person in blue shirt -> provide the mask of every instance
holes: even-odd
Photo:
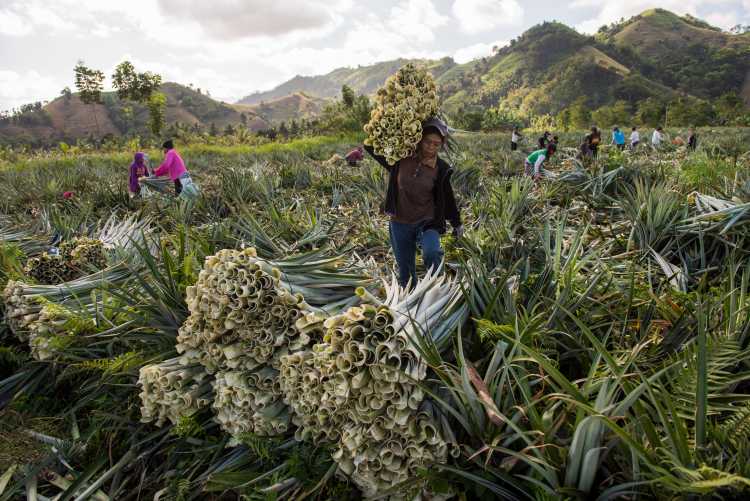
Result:
[[[625,147],[625,135],[618,127],[614,127],[612,135],[612,144],[616,145],[617,148],[622,151]]]

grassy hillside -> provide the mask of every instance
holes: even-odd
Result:
[[[252,105],[238,104],[233,106],[237,111],[250,113],[269,123],[274,124],[307,118],[311,118],[319,114],[326,102],[325,99],[309,96],[301,92],[296,93],[273,100]]]
[[[48,144],[60,141],[73,141],[91,136],[100,137],[130,133],[146,134],[149,115],[144,105],[120,100],[114,92],[103,93],[101,104],[85,104],[74,94],[58,97],[30,116],[13,122],[0,122],[0,143],[25,142],[33,144]],[[232,105],[217,101],[193,89],[171,82],[162,85],[160,89],[167,98],[165,117],[167,124],[179,123],[198,126],[207,129],[213,125],[220,130],[230,124],[234,126],[243,123],[251,130],[266,129],[271,125],[252,108],[239,109]],[[270,107],[268,113],[273,116],[274,110]]]
[[[727,33],[691,16],[681,17],[662,9],[651,9],[624,22],[607,27],[599,32],[596,39],[626,52],[631,52],[642,60],[642,65],[652,70],[650,76],[668,86],[707,99],[717,97],[728,92],[741,92],[750,86],[750,36]],[[746,95],[746,103],[750,105],[750,95]]]
[[[237,103],[251,105],[258,104],[301,92],[309,96],[315,96],[321,98],[332,98],[339,97],[342,85],[347,85],[360,94],[372,94],[383,84],[387,77],[409,62],[413,62],[429,69],[436,78],[457,65],[451,58],[444,58],[436,61],[430,60],[420,60],[400,59],[354,68],[339,68],[327,74],[318,76],[297,76],[269,91],[254,93],[243,98]]]
[[[530,29],[510,45],[502,49],[493,57],[471,62],[453,69],[439,78],[441,93],[445,98],[444,108],[449,112],[470,108],[484,108],[501,103],[503,107],[528,115],[556,113],[581,97],[585,98],[589,106],[596,107],[620,99],[635,101],[660,93],[671,93],[671,91],[643,76],[637,69],[624,64],[616,48],[612,50],[560,23],[544,23]]]

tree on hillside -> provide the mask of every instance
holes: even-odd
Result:
[[[670,101],[667,107],[667,116],[665,117],[669,125],[683,125],[681,126],[691,125],[698,126],[710,124],[713,120],[714,116],[714,109],[707,101],[681,96]]]
[[[164,114],[163,105],[159,103],[162,99],[157,97],[153,103],[151,101],[161,84],[162,80],[160,75],[149,72],[138,73],[130,61],[123,61],[116,68],[112,76],[113,85],[116,90],[118,98],[124,101],[127,100],[147,105],[149,112],[154,111],[156,116],[150,115],[150,127],[153,131],[155,126],[160,131],[164,120]]]
[[[666,109],[664,103],[654,98],[647,98],[639,103],[636,115],[636,119],[641,125],[655,126],[660,125],[664,121]]]
[[[329,104],[324,107],[320,117],[320,130],[329,132],[334,131],[348,131],[359,132],[370,117],[371,105],[369,98],[365,95],[355,96],[354,91],[345,84],[342,88],[341,100]],[[285,135],[284,131],[279,128],[279,134]]]
[[[72,93],[71,89],[67,86],[61,91],[61,95],[64,99],[65,104],[69,104],[70,101],[72,97]]]
[[[162,79],[160,75],[149,72],[136,72],[134,66],[128,61],[122,61],[116,68],[112,76],[113,84],[117,92],[118,97],[123,100],[129,100],[139,102],[146,102],[162,83]]]
[[[352,108],[354,106],[356,95],[352,88],[347,85],[343,85],[341,90],[342,96],[342,101],[344,105],[348,108]]]
[[[725,125],[742,125],[741,117],[747,116],[749,114],[740,95],[735,92],[730,92],[724,94],[714,101],[715,112],[720,124]]]
[[[165,122],[166,96],[160,92],[153,92],[150,97],[147,104],[149,111],[149,127],[151,131],[155,136],[159,136]]]
[[[105,76],[103,72],[99,70],[95,70],[86,66],[80,59],[74,69],[75,75],[75,84],[79,92],[79,96],[82,102],[91,106],[97,132],[97,136],[100,136],[100,130],[96,113],[96,104],[101,102],[101,95],[103,87],[103,83]]]
[[[567,116],[569,123],[569,127],[576,129],[586,129],[590,126],[591,118],[591,113],[585,96],[581,96],[572,103],[567,109]]]
[[[631,119],[630,107],[626,101],[618,100],[613,104],[600,107],[591,114],[591,120],[599,126],[609,126],[618,125],[623,126],[629,123]]]
[[[289,132],[287,127],[284,121],[282,121],[279,126],[278,130],[279,134],[286,138],[289,136]]]

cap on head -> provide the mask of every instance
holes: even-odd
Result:
[[[167,149],[173,149],[174,147],[173,141],[170,139],[163,143],[162,148]]]
[[[437,131],[441,136],[444,140],[448,136],[449,132],[447,124],[442,120],[436,117],[432,117],[422,123],[422,128],[424,132],[427,129],[433,129]]]

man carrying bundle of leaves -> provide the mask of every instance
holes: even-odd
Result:
[[[451,222],[454,236],[461,237],[464,233],[450,180],[453,171],[447,162],[437,156],[448,135],[448,127],[441,119],[433,118],[424,123],[422,129],[422,139],[418,145],[415,154],[401,160],[390,166],[384,156],[376,154],[372,146],[365,146],[365,150],[389,172],[389,178],[387,192],[383,211],[391,217],[390,226],[391,243],[399,271],[399,284],[405,287],[410,280],[412,288],[417,283],[416,264],[416,245],[421,245],[424,265],[428,270],[439,266],[443,256],[439,235],[445,233],[447,220]]]
[[[446,231],[446,220],[450,221],[457,237],[462,236],[463,229],[450,180],[452,170],[448,163],[438,157],[438,151],[444,147],[449,131],[445,122],[436,117],[439,103],[435,81],[428,72],[408,63],[388,79],[376,95],[376,107],[372,110],[370,121],[363,127],[366,133],[365,148],[389,173],[387,193],[383,209],[391,217],[390,228],[391,243],[399,271],[399,284],[404,287],[411,281],[411,287],[416,286],[416,248],[421,244],[425,268],[439,268],[443,254],[440,244],[440,235]]]

